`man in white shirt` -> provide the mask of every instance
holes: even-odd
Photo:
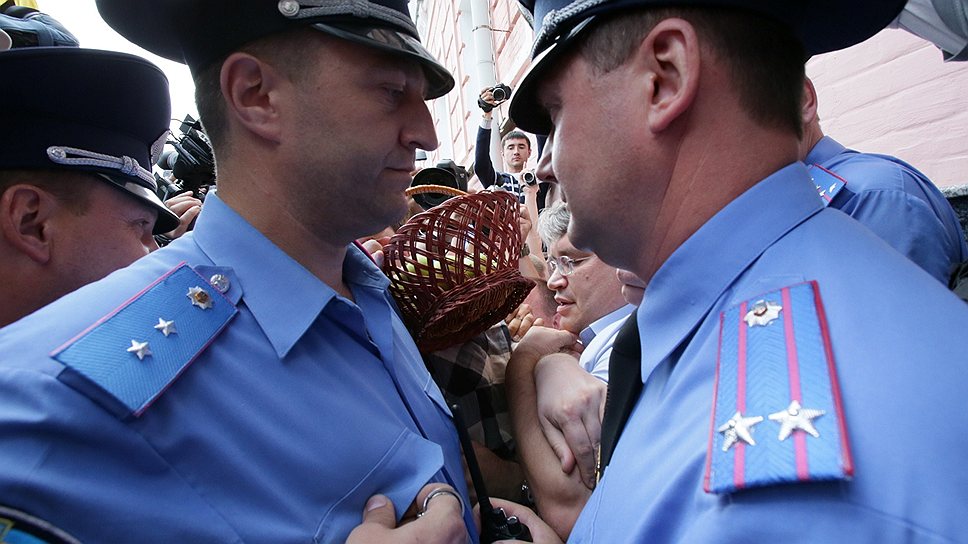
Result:
[[[616,274],[616,269],[604,263],[595,254],[575,249],[567,235],[570,213],[566,203],[558,203],[546,209],[538,218],[538,231],[549,250],[547,287],[556,292],[557,307],[553,322],[555,328],[573,334],[583,347],[575,353],[533,358],[512,356],[508,366],[506,382],[512,420],[520,461],[525,470],[528,484],[541,515],[562,537],[567,535],[594,486],[594,470],[582,470],[587,466],[592,466],[600,435],[601,413],[604,407],[610,353],[616,334],[634,308],[622,296],[622,283]],[[588,447],[571,449],[567,444],[583,444]]]

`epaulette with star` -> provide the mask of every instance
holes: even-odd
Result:
[[[181,264],[158,279],[132,298],[52,353],[52,357],[66,366],[59,379],[96,401],[120,418],[140,416],[151,403],[161,395],[222,330],[237,312],[236,306],[222,294],[228,289],[228,281],[224,275],[215,275],[210,282],[186,264]]]
[[[713,410],[704,481],[705,492],[723,494],[749,488],[784,483],[850,479],[853,469],[830,338],[817,283],[808,282],[780,289],[741,303],[722,313]]]
[[[823,167],[817,164],[812,164],[808,166],[808,171],[815,185],[817,191],[823,201],[825,206],[830,204],[836,195],[846,187],[847,183],[843,178]]]

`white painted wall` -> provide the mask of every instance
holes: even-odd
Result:
[[[968,63],[943,63],[941,52],[928,43],[901,30],[885,30],[869,40],[848,49],[815,57],[807,63],[807,72],[817,87],[821,123],[825,133],[849,147],[864,151],[892,154],[909,162],[924,172],[940,187],[968,184]]]

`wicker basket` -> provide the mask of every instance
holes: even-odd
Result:
[[[467,341],[501,320],[521,303],[534,286],[534,282],[520,275],[517,267],[522,243],[519,225],[520,213],[516,197],[507,192],[485,192],[453,198],[430,210],[414,216],[398,230],[385,248],[384,270],[391,281],[390,289],[420,350],[425,353],[436,351]]]

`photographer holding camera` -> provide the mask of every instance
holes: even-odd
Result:
[[[532,171],[523,171],[531,155],[531,142],[527,135],[520,131],[515,130],[510,132],[502,138],[502,157],[509,172],[495,172],[489,153],[493,108],[510,98],[511,90],[507,85],[499,84],[495,86],[483,89],[480,94],[478,104],[483,112],[481,125],[478,130],[475,154],[475,172],[485,189],[495,185],[516,195],[521,203],[525,203],[524,186],[537,186],[537,181]]]

